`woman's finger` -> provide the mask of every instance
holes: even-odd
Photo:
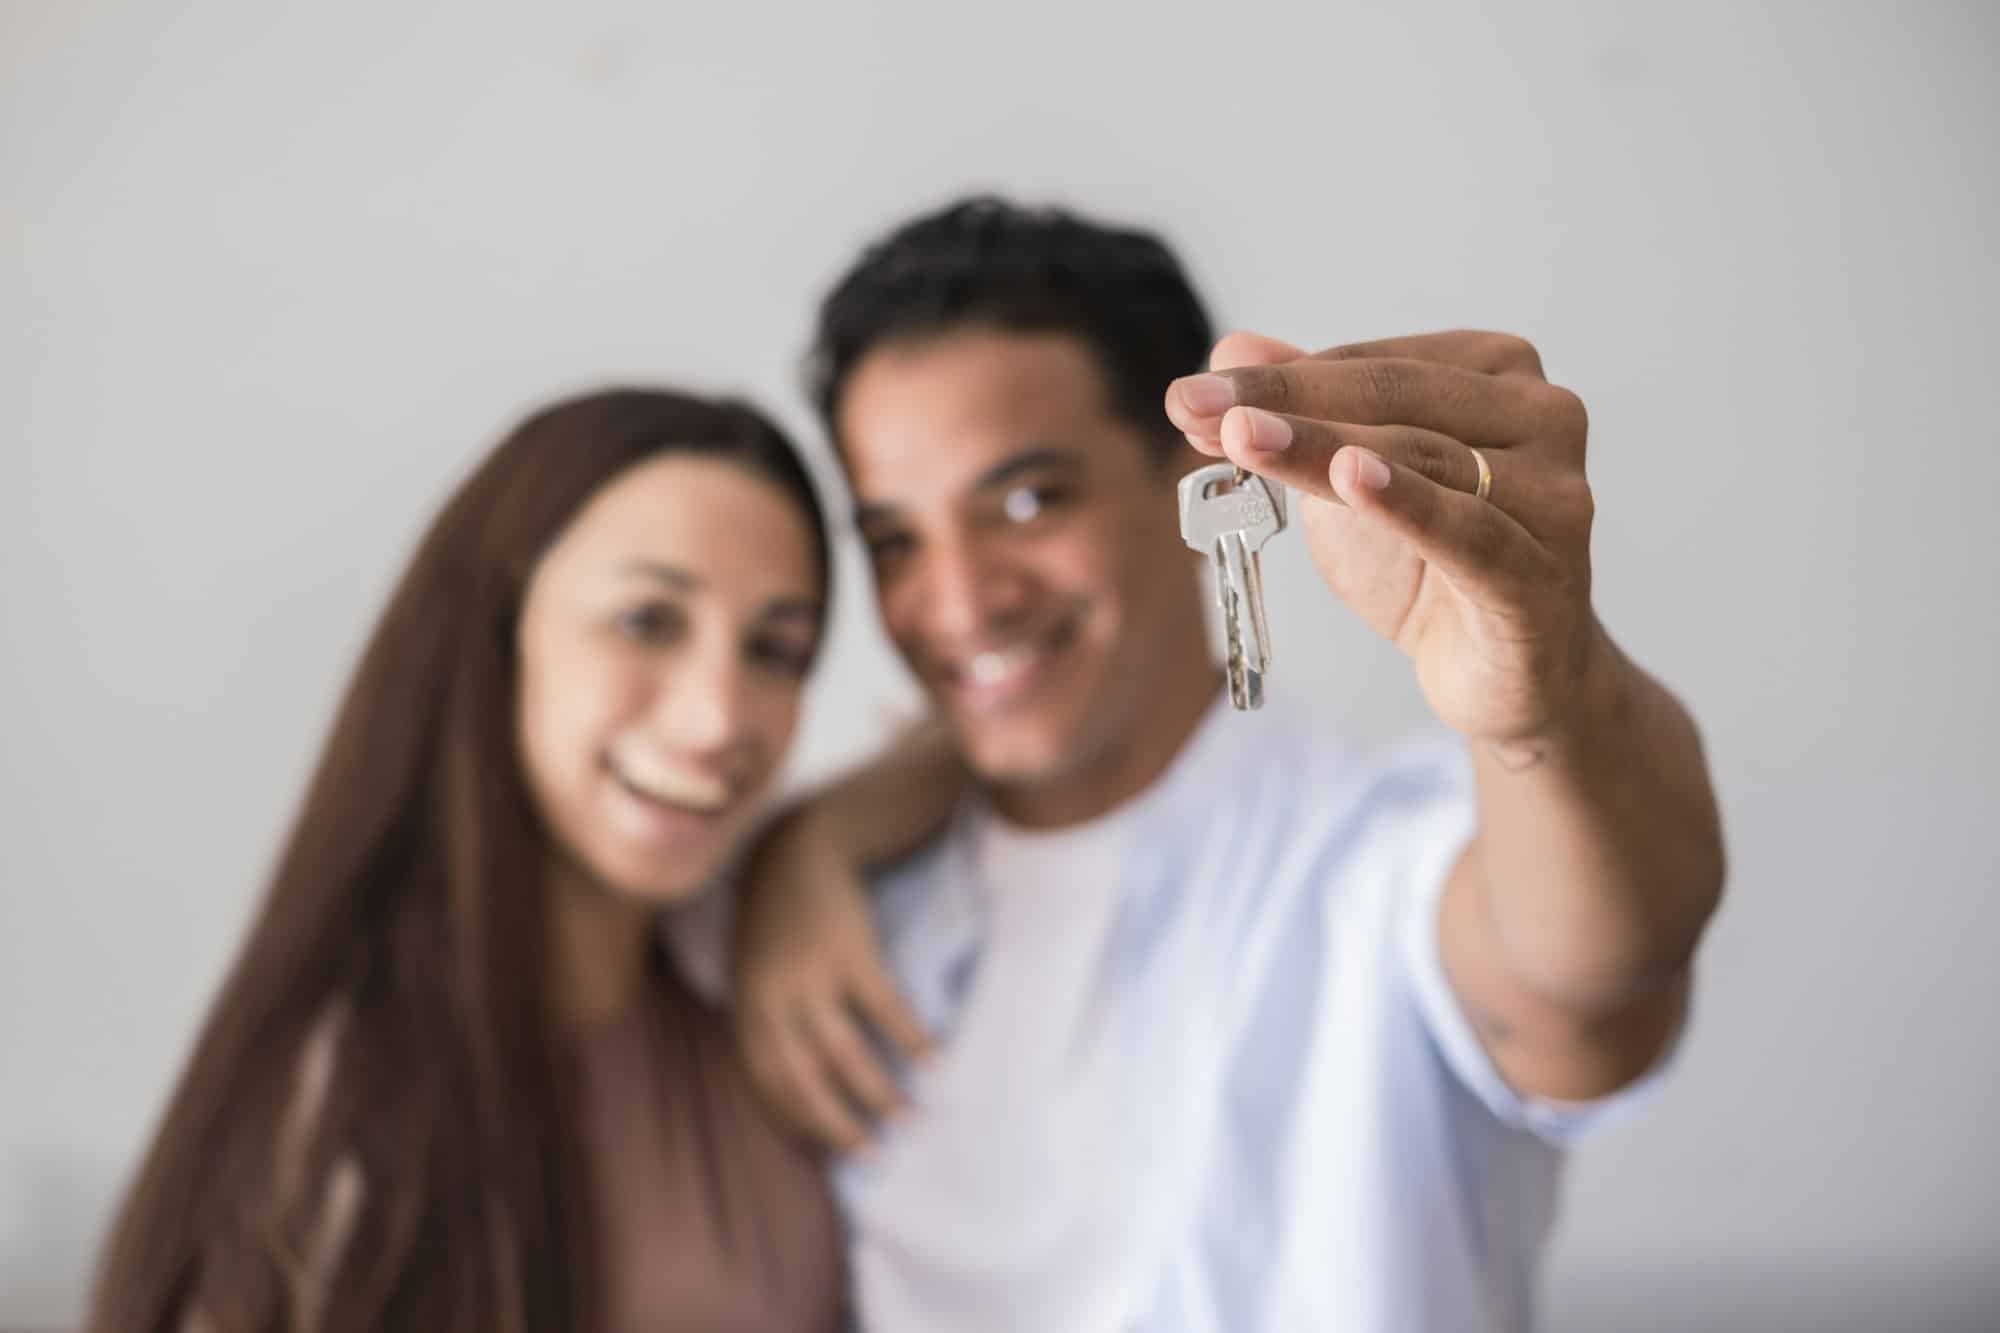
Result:
[[[851,1102],[880,1118],[906,1107],[907,1101],[875,1050],[870,1046],[843,1000],[834,994],[806,1006],[806,1026],[818,1054],[821,1067],[830,1071]]]
[[[928,1059],[934,1046],[929,1032],[894,980],[877,958],[848,978],[849,1001],[912,1062]]]
[[[790,1021],[771,1025],[767,1031],[770,1048],[784,1072],[794,1112],[808,1132],[843,1151],[855,1151],[869,1142],[869,1129],[846,1104],[829,1069],[818,1056],[805,1033],[806,1021],[801,1013]]]

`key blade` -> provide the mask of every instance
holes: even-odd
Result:
[[[1239,599],[1221,564],[1221,555],[1218,547],[1216,577],[1217,593],[1224,627],[1226,676],[1232,707],[1240,712],[1250,709],[1252,674],[1245,661]]]
[[[1260,573],[1255,567],[1256,553],[1248,548],[1241,534],[1231,533],[1220,538],[1217,545],[1218,559],[1217,575],[1227,586],[1235,612],[1242,662],[1251,671],[1260,673],[1268,667],[1268,634],[1262,602]]]
[[[1253,550],[1249,552],[1246,565],[1248,600],[1261,651],[1260,673],[1268,671],[1273,659],[1273,648],[1266,611],[1262,585],[1260,552]]]

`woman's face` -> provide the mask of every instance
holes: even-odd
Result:
[[[793,736],[804,678],[821,629],[820,571],[807,518],[781,489],[738,465],[708,456],[665,455],[631,468],[594,496],[545,554],[530,578],[518,627],[518,736],[527,783],[550,831],[580,867],[618,893],[660,902],[682,899],[706,881],[742,834]]]

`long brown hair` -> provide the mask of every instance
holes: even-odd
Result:
[[[552,852],[518,766],[514,720],[514,626],[534,564],[590,497],[631,466],[665,451],[690,451],[737,461],[794,497],[814,533],[824,595],[829,570],[825,525],[812,485],[784,434],[750,406],[643,389],[611,389],[556,403],[525,420],[463,483],[428,530],[365,649],[249,937],[216,1000],[103,1255],[90,1326],[99,1333],[170,1331],[194,1301],[223,1329],[285,1328],[287,1271],[306,1248],[336,1159],[355,1160],[365,1180],[364,1201],[320,1310],[326,1329],[584,1330],[596,1324],[598,1262],[572,1084],[555,1031],[545,872]],[[301,1148],[296,1207],[273,1194],[303,1050],[330,1013],[340,1015],[337,1068]]]

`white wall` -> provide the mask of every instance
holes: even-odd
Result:
[[[531,400],[616,375],[751,389],[810,434],[793,375],[811,301],[861,239],[912,208],[980,183],[1159,224],[1180,244],[1225,320],[1315,343],[1464,323],[1523,331],[1593,408],[1600,603],[1616,635],[1687,697],[1705,725],[1728,810],[1733,891],[1705,959],[1700,1021],[1678,1082],[1648,1121],[1583,1153],[1549,1283],[1559,1328],[1968,1327],[2000,1306],[2000,1158],[1996,983],[2000,600],[2000,393],[1993,375],[1999,22],[1992,6],[1494,6],[703,5],[8,0],[0,8],[0,610],[0,1324],[73,1320],[93,1245],[236,937],[352,655],[420,521],[468,462]],[[1321,680],[1360,729],[1382,732],[1419,716],[1402,662],[1343,618],[1294,548],[1273,556],[1269,591],[1287,673]],[[811,772],[858,752],[909,692],[879,642],[855,565],[801,762]]]

